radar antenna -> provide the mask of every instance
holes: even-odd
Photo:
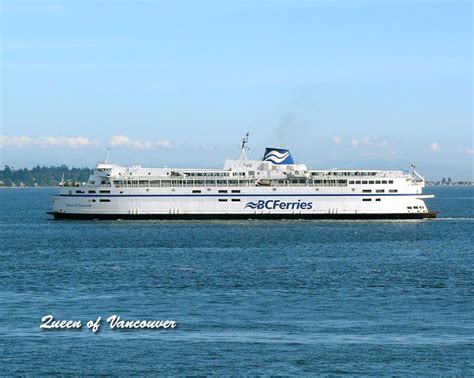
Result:
[[[239,160],[247,160],[246,153],[245,151],[249,149],[249,148],[245,146],[248,144],[249,138],[249,133],[248,131],[243,139],[242,138],[241,152]]]

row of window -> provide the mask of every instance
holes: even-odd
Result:
[[[179,172],[171,171],[171,176],[175,175],[179,176],[183,173],[187,176],[192,177],[217,177],[222,176],[227,177],[231,175],[234,176],[246,176],[245,172],[189,172]],[[311,176],[376,176],[380,172],[358,172],[360,171],[352,172],[345,171],[343,172],[333,172],[335,171],[323,172],[320,171],[316,172],[315,171],[311,172]],[[248,171],[250,177],[256,173],[252,171]],[[294,171],[296,174],[300,173],[300,171]],[[129,172],[129,176],[133,174],[133,172]],[[301,171],[303,173],[307,173],[307,171]],[[122,172],[119,172],[119,175],[122,175]],[[151,172],[146,172],[150,175],[151,175]],[[167,175],[170,175],[170,172],[167,172]],[[287,174],[287,171],[282,173]]]
[[[363,198],[362,201],[365,202],[370,202],[373,200],[370,198]],[[379,202],[382,200],[379,198],[377,198],[374,200]]]
[[[372,193],[372,190],[370,189],[364,189],[363,188],[362,193]],[[385,193],[385,190],[383,189],[379,189],[375,190],[375,193]],[[389,189],[388,192],[391,193],[396,193],[399,191],[396,189]]]
[[[370,184],[392,184],[394,183],[393,180],[372,180],[368,181],[362,180],[364,181],[349,181],[349,184],[365,184],[363,185]]]
[[[117,180],[113,182],[115,187],[184,187],[207,186],[252,186],[258,182],[254,180],[153,180],[149,181],[141,180],[133,180],[125,181]],[[285,186],[290,185],[303,185],[326,186],[347,186],[347,180],[317,180],[295,179],[287,179],[285,180],[266,180],[271,185]]]
[[[331,176],[329,175],[338,176],[376,176],[378,172],[361,172],[355,171],[357,172],[311,172],[312,177],[313,176]]]
[[[228,201],[235,202],[239,202],[242,200],[238,198],[233,198]],[[218,202],[226,202],[229,200],[227,199],[218,199]]]
[[[218,190],[218,193],[227,193],[230,191],[226,190]],[[234,193],[241,193],[241,191],[239,190],[232,190],[229,192]],[[199,190],[192,190],[192,193],[200,193],[203,191]],[[210,190],[209,188],[208,190]]]
[[[226,177],[230,176],[230,172],[185,172],[185,175],[191,177],[215,177],[224,176]],[[245,172],[233,172],[233,176],[245,176]]]
[[[241,193],[241,191],[239,190],[218,190],[218,193]],[[110,194],[110,190],[100,190],[99,193],[102,194]],[[372,193],[372,189],[364,189],[363,188],[362,193]],[[385,189],[377,189],[376,188],[375,193],[385,193]],[[76,194],[85,194],[85,190],[76,190]],[[399,191],[396,189],[389,189],[388,192],[391,193],[396,193]],[[89,190],[88,193],[91,194],[96,194],[96,190]],[[192,190],[192,193],[200,193],[203,191],[199,190]],[[333,180],[323,180],[326,181],[335,181]],[[328,184],[332,184],[333,183],[328,183]],[[337,181],[341,181],[343,180],[339,180]],[[276,188],[273,189],[276,190]],[[319,180],[314,180],[317,181]]]
[[[110,190],[100,190],[99,193],[102,194],[109,194],[111,193]],[[85,194],[85,191],[83,190],[76,190],[75,194]],[[96,191],[94,190],[88,190],[88,194],[96,194]]]
[[[220,185],[224,186],[233,185],[238,185],[247,186],[256,182],[253,180],[150,180],[152,181],[144,180],[115,180],[113,183],[115,187],[159,187],[182,186],[188,186],[205,185],[209,186]],[[348,183],[352,185],[383,184],[393,184],[394,180],[352,180],[348,181],[339,179],[339,180],[332,179],[322,180],[290,179],[284,180],[269,180],[269,181],[280,184],[307,184],[331,186],[344,186]]]

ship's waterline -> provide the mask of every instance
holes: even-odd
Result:
[[[434,218],[436,213],[428,210],[424,200],[434,196],[422,194],[425,183],[424,178],[415,171],[387,170],[312,170],[304,164],[295,162],[289,150],[278,148],[267,148],[262,160],[249,160],[246,156],[246,145],[248,138],[243,139],[240,158],[236,160],[226,160],[223,169],[190,169],[123,167],[106,162],[99,163],[87,183],[62,182],[59,195],[54,196],[52,215],[57,219],[75,218],[80,219],[133,219],[156,218],[160,219],[235,218],[262,218],[269,219],[284,218],[385,219]]]

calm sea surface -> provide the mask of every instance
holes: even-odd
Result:
[[[84,374],[163,374],[171,375],[236,374],[301,374],[446,375],[474,375],[474,188],[428,187],[425,192],[435,194],[437,198],[427,201],[429,209],[440,210],[440,219],[424,221],[91,221],[53,221],[44,213],[50,210],[54,189],[0,189],[0,375],[61,373]],[[126,319],[175,319],[179,326],[172,330],[111,330],[105,322],[97,335],[88,329],[53,331],[39,329],[41,318],[49,313],[61,319],[89,320],[116,314]]]

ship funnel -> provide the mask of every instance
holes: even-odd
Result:
[[[274,164],[293,164],[295,163],[288,149],[274,148],[266,148],[265,151],[264,155],[263,160],[264,161],[270,162]]]

